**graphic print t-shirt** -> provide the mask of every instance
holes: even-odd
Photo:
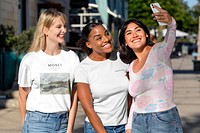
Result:
[[[79,59],[77,55],[72,51],[67,51],[67,52],[62,50],[60,54],[53,56],[48,55],[43,52],[44,51],[35,52],[31,52],[24,56],[24,57],[20,65],[18,81],[18,84],[22,87],[31,87],[31,90],[28,96],[26,109],[30,111],[37,111],[49,113],[64,111],[69,111],[70,105],[71,103],[70,98],[70,94],[72,86],[72,83],[74,79],[74,69],[79,63]]]
[[[69,81],[70,81],[69,73],[40,73],[40,94],[70,94],[70,85]]]

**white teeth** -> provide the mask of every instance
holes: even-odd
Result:
[[[59,37],[64,37],[64,35],[59,35]]]
[[[141,40],[139,39],[135,40],[131,41],[133,42],[137,42]]]
[[[104,45],[102,46],[106,48],[110,47],[110,45],[109,43]]]

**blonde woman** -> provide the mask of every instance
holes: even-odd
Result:
[[[65,51],[60,48],[65,43],[64,38],[66,31],[66,16],[62,13],[55,10],[47,10],[40,15],[36,28],[33,41],[28,53],[24,56],[20,65],[18,77],[19,91],[19,104],[21,119],[23,127],[23,133],[55,132],[57,133],[72,132],[73,128],[74,121],[77,109],[77,98],[76,91],[73,87],[74,73],[74,69],[79,63],[79,59],[77,55],[72,51]]]

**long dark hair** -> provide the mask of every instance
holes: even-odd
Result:
[[[89,23],[83,28],[81,37],[76,43],[76,45],[80,47],[83,51],[87,53],[87,55],[90,55],[92,53],[92,49],[91,49],[86,46],[86,42],[88,41],[88,36],[93,28],[99,25],[103,25],[101,23],[97,23],[91,22],[93,23]]]
[[[120,57],[123,62],[127,64],[130,64],[133,60],[137,58],[137,57],[134,52],[130,47],[126,45],[125,36],[125,32],[127,28],[127,27],[130,23],[134,23],[138,25],[138,26],[144,30],[144,32],[149,36],[146,39],[146,44],[150,46],[153,46],[154,44],[150,39],[150,33],[148,29],[145,24],[144,24],[139,20],[134,18],[132,19],[131,19],[125,22],[122,26],[120,30],[119,37],[119,49]]]

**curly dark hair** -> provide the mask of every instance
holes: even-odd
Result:
[[[138,25],[139,27],[143,29],[148,36],[146,39],[146,44],[150,46],[153,46],[154,44],[150,39],[150,34],[149,29],[139,20],[134,18],[132,19],[131,19],[125,22],[122,26],[120,30],[119,37],[119,49],[120,57],[123,62],[127,64],[130,64],[133,60],[137,58],[137,57],[134,52],[130,47],[126,45],[125,37],[124,34],[125,36],[125,32],[127,28],[127,27],[130,23],[134,23]]]

